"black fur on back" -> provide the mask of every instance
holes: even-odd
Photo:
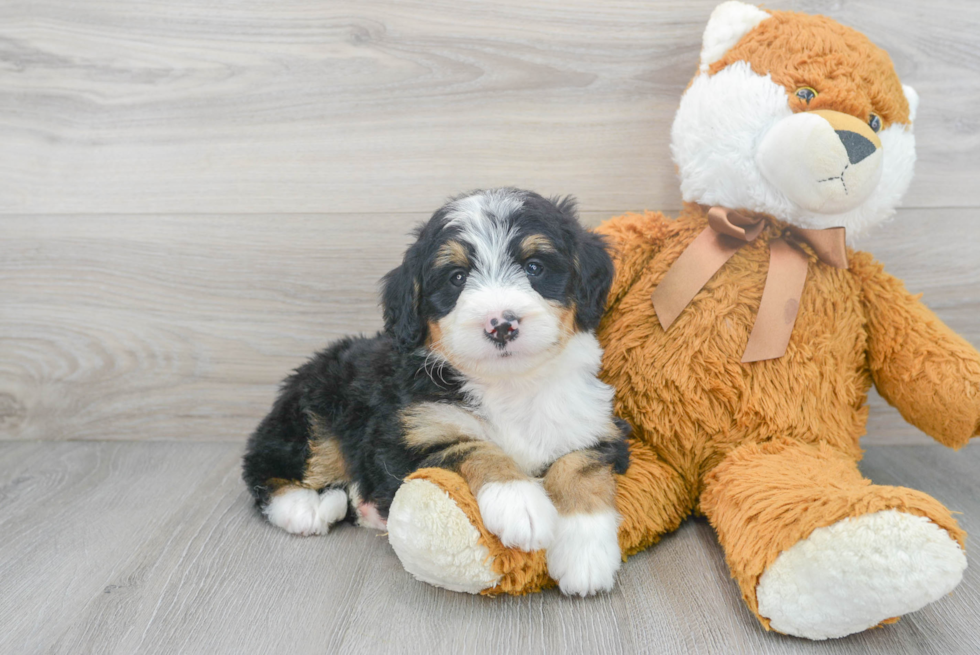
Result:
[[[244,479],[257,502],[262,506],[269,501],[269,490],[265,483],[273,478],[301,480],[310,451],[311,414],[322,417],[329,427],[330,433],[339,440],[351,479],[358,483],[360,492],[365,501],[378,503],[378,509],[385,515],[396,490],[406,476],[417,469],[429,453],[409,450],[403,445],[399,411],[411,403],[430,401],[460,402],[458,375],[448,367],[442,370],[425,369],[425,354],[400,352],[389,335],[379,334],[373,338],[355,337],[344,338],[317,354],[285,380],[273,409],[250,438],[244,462]]]

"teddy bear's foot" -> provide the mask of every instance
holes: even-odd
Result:
[[[492,569],[492,559],[486,546],[479,543],[480,533],[459,506],[437,485],[425,479],[409,479],[399,489],[390,508],[387,524],[389,540],[404,568],[421,581],[455,591],[478,593],[497,584],[502,577]]]
[[[928,519],[892,509],[841,520],[829,526],[814,530],[810,535],[779,555],[760,577],[757,592],[759,614],[769,619],[771,628],[786,634],[814,639],[837,638],[873,627],[885,620],[915,611],[947,594],[960,582],[967,563],[964,551],[947,532]]]

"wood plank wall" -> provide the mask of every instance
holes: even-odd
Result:
[[[669,127],[680,95],[696,68],[701,30],[717,0],[626,1],[572,0],[377,2],[287,0],[263,1],[8,0],[0,5],[0,439],[242,440],[269,407],[279,379],[313,350],[344,333],[377,330],[376,280],[397,262],[412,227],[455,192],[508,183],[552,194],[575,194],[589,224],[628,209],[678,210],[680,201],[668,145]],[[900,75],[920,93],[917,174],[897,219],[858,244],[877,255],[955,329],[980,346],[980,120],[980,4],[970,0],[800,1],[767,3],[770,8],[824,13],[862,30],[891,53]],[[929,441],[878,399],[873,398],[867,444]]]

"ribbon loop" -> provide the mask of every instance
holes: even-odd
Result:
[[[825,229],[813,229],[791,228],[794,233],[811,246],[820,260],[829,265],[841,269],[848,269],[848,263],[846,249],[846,231],[844,227],[833,227]]]
[[[761,232],[765,226],[764,220],[759,217],[750,217],[735,211],[716,206],[709,209],[708,214],[708,224],[716,232],[739,239],[745,242],[752,242]]]
[[[715,206],[707,210],[708,225],[682,253],[668,270],[651,297],[658,319],[665,332],[709,280],[741,247],[757,238],[766,225],[765,218]],[[770,242],[770,264],[758,312],[741,361],[745,363],[781,357],[785,352],[792,334],[809,263],[807,255],[780,237]],[[790,228],[796,236],[810,245],[822,262],[837,268],[847,268],[844,227],[836,227],[823,230]]]

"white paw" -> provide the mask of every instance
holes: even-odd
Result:
[[[913,612],[949,593],[959,582],[966,567],[965,553],[946,531],[925,518],[893,510],[886,510],[838,522],[813,531],[809,537],[780,554],[761,576],[757,590],[759,613],[769,619],[772,628],[786,634],[814,639],[837,638],[865,630],[878,624],[883,620]]]
[[[347,512],[347,493],[340,489],[329,489],[320,494],[310,489],[294,488],[274,496],[263,511],[271,523],[291,533],[305,536],[328,533],[330,525],[343,519]]]
[[[504,546],[517,548],[526,551],[535,551],[549,546],[552,540],[557,513],[549,497],[539,482],[527,480],[505,482],[493,482],[485,484],[477,495],[477,501],[484,524],[489,531],[497,535]]]
[[[622,560],[618,539],[619,516],[613,510],[599,513],[559,516],[554,540],[547,552],[547,560],[549,575],[558,582],[560,590],[567,595],[589,596],[601,591],[610,591],[614,586],[616,574],[620,567]]]
[[[348,497],[346,492],[342,489],[327,489],[320,494],[319,498],[318,513],[318,517],[327,527],[342,520],[346,517],[348,509]]]

